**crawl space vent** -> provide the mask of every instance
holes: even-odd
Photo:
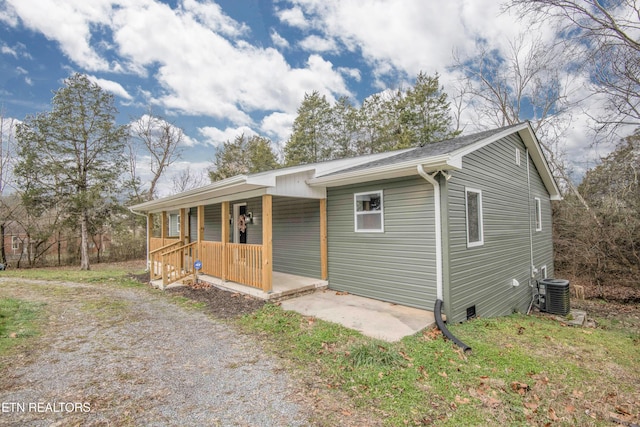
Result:
[[[476,318],[476,309],[475,304],[474,306],[468,307],[466,310],[466,319],[468,320]]]

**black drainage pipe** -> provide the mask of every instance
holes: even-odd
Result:
[[[464,352],[470,352],[472,349],[457,338],[448,330],[441,316],[441,312],[443,301],[437,298],[435,305],[434,312],[436,324],[437,326],[447,338],[463,349]]]

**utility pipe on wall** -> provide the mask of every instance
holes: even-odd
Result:
[[[443,300],[443,272],[442,249],[441,213],[440,194],[440,186],[435,177],[440,171],[437,171],[430,175],[426,172],[421,164],[417,165],[417,172],[427,181],[433,186],[434,190],[435,229],[436,249],[436,279],[437,295],[436,299]]]

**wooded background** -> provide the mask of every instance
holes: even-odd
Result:
[[[239,174],[410,147],[447,139],[468,131],[462,127],[462,117],[473,117],[476,131],[530,120],[565,199],[553,205],[557,273],[591,286],[599,296],[612,297],[620,287],[633,290],[631,300],[640,298],[640,187],[640,12],[637,3],[627,0],[600,2],[593,0],[512,0],[506,7],[519,13],[522,35],[509,41],[510,55],[501,55],[483,40],[476,41],[476,56],[470,60],[454,60],[457,81],[442,88],[438,75],[417,74],[410,84],[373,94],[360,102],[343,97],[332,103],[313,89],[301,101],[289,140],[279,143],[258,135],[239,135],[218,149],[208,171],[183,170],[172,178],[171,191],[175,193]],[[79,262],[82,269],[90,269],[90,261],[119,260],[145,256],[144,218],[131,213],[127,206],[158,197],[158,184],[180,157],[185,137],[182,129],[151,110],[128,125],[117,125],[114,98],[81,74],[70,76],[54,95],[50,112],[37,112],[20,122],[0,119],[0,232],[5,242],[0,261],[7,262],[7,235],[17,242],[20,266]],[[564,141],[577,117],[580,100],[570,92],[576,88],[566,81],[568,69],[585,80],[579,90],[607,101],[603,111],[582,111],[594,125],[593,133],[584,137],[583,148],[606,143],[616,147],[596,165],[583,173],[575,173],[575,159],[567,157]],[[555,38],[530,37],[542,21],[555,23],[557,33]],[[143,183],[140,177],[140,157],[150,159],[151,179]]]

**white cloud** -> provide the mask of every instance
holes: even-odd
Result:
[[[260,125],[260,130],[267,134],[271,139],[277,142],[285,142],[291,134],[293,122],[296,116],[295,114],[291,113],[274,112],[263,118]]]
[[[274,29],[273,28],[270,32],[270,36],[271,40],[274,45],[275,46],[281,49],[285,49],[290,47],[289,42],[283,37]]]
[[[109,70],[109,65],[90,45],[92,27],[107,25],[111,7],[111,0],[93,0],[89,2],[82,0],[69,0],[65,1],[51,0],[6,0],[7,4],[20,19],[26,27],[43,33],[47,38],[59,42],[61,49],[70,59],[88,71]]]
[[[236,37],[248,33],[249,29],[245,24],[241,24],[235,21],[223,13],[221,7],[217,4],[209,0],[205,0],[201,2],[193,0],[183,0],[182,7],[194,17],[200,24],[214,32],[232,37]]]
[[[0,48],[0,52],[3,54],[10,55],[16,58],[18,57],[17,53],[14,49],[10,47],[5,44],[1,44],[3,45]]]
[[[315,35],[311,35],[299,42],[299,46],[305,50],[313,52],[334,52],[338,50],[337,45],[333,39],[325,38]]]
[[[198,129],[199,133],[205,138],[204,143],[217,147],[222,145],[228,141],[233,141],[238,136],[242,134],[248,137],[258,134],[254,130],[246,126],[240,126],[242,127],[234,128],[228,127],[224,130],[214,127],[203,127]]]
[[[94,76],[87,76],[90,81],[96,84],[106,91],[125,99],[126,100],[133,100],[132,96],[126,91],[122,85],[114,81],[98,78]]]
[[[305,17],[303,12],[300,7],[294,7],[289,9],[283,9],[278,11],[277,15],[281,22],[285,23],[290,26],[297,28],[304,29],[309,28],[311,24],[309,22]]]

